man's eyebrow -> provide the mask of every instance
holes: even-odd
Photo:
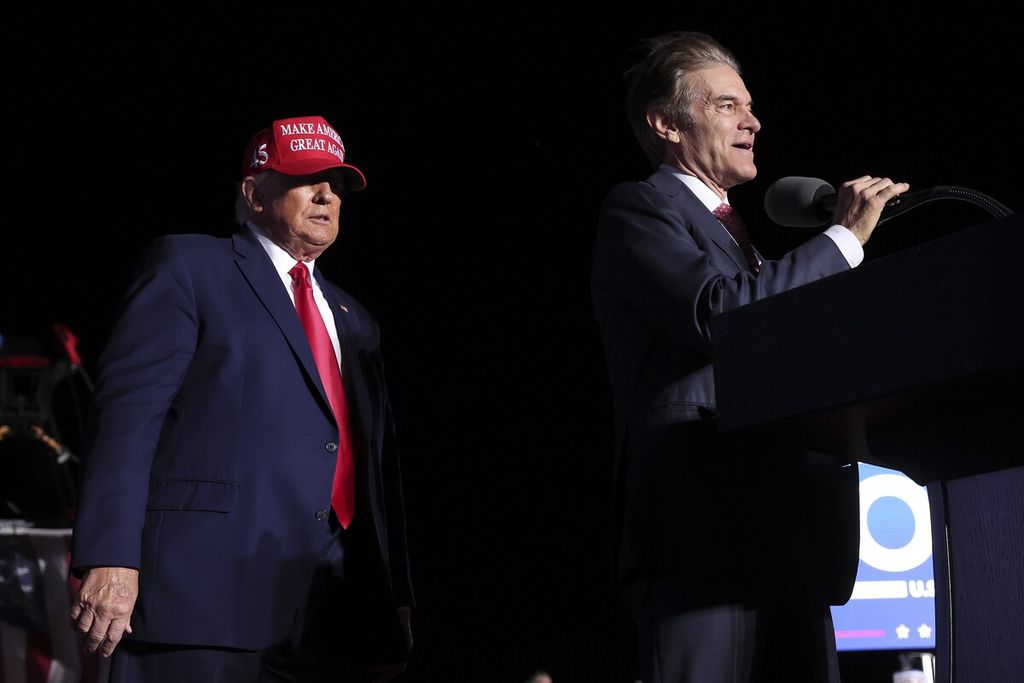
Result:
[[[740,95],[734,94],[723,94],[714,98],[712,102],[719,103],[724,103],[729,102],[739,104],[743,104],[743,99]],[[745,102],[748,107],[753,105],[753,101],[752,99]]]

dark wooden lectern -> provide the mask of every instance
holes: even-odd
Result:
[[[1024,219],[1018,214],[947,236],[863,265],[858,268],[721,315],[712,321],[720,431],[769,431],[799,447],[900,469],[920,484],[930,484],[936,582],[938,680],[963,682],[1024,680]]]

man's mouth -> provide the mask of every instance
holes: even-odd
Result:
[[[752,151],[753,147],[753,142],[740,142],[735,144],[734,142],[733,147],[743,150],[748,151]]]

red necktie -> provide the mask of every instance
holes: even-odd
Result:
[[[753,273],[760,273],[760,264],[750,241],[743,221],[738,212],[728,204],[722,203],[713,211],[713,215],[722,223],[741,249]]]
[[[351,440],[347,400],[337,357],[324,321],[314,300],[308,270],[305,264],[298,262],[289,272],[292,278],[296,310],[307,336],[321,380],[337,422],[339,434],[336,465],[333,481],[331,503],[339,522],[344,529],[348,527],[354,515],[355,499],[355,478],[353,450]]]

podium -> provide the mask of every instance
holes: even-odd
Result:
[[[1024,667],[1024,218],[1017,214],[955,233],[715,317],[712,321],[719,431],[767,434],[798,447],[899,469],[920,484],[929,484],[936,583],[936,653],[938,681],[1020,680]]]

